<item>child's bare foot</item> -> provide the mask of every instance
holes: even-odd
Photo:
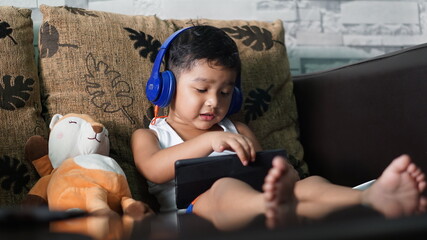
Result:
[[[266,206],[265,217],[266,215],[266,224],[268,228],[273,228],[279,225],[290,224],[296,221],[296,203],[297,201],[294,194],[294,187],[297,180],[294,169],[289,165],[283,157],[278,156],[273,159],[273,165],[266,177],[263,187]]]
[[[362,193],[362,202],[371,206],[382,213],[387,217],[391,218],[410,215],[425,210],[427,200],[421,195],[426,186],[425,175],[410,159],[408,155],[402,155],[394,160],[384,171],[377,181],[369,188]]]

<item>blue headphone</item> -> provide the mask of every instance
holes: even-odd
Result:
[[[163,108],[169,105],[174,94],[176,87],[176,80],[172,72],[168,70],[160,72],[160,68],[163,58],[166,53],[168,48],[173,40],[181,33],[186,30],[187,30],[193,27],[188,27],[177,31],[167,38],[165,42],[162,44],[154,62],[151,75],[147,82],[146,89],[146,95],[149,101],[158,106]],[[241,85],[240,74],[238,74],[233,92],[232,98],[229,109],[226,116],[233,114],[239,111],[242,105],[243,97],[241,91]]]

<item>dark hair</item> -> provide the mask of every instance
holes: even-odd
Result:
[[[191,70],[198,59],[207,59],[208,64],[213,64],[222,66],[236,70],[237,74],[240,74],[241,68],[241,62],[236,43],[221,29],[211,26],[204,25],[206,26],[195,26],[181,33],[171,44],[165,56],[166,62],[166,69],[171,70],[175,75],[179,75],[183,71]]]

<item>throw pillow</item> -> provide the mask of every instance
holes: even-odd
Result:
[[[84,113],[92,116],[104,124],[109,131],[110,145],[110,156],[118,162],[125,172],[134,198],[154,205],[153,197],[147,193],[146,181],[138,173],[134,164],[130,144],[131,135],[134,130],[148,125],[153,115],[153,107],[145,96],[145,84],[151,70],[151,64],[161,44],[158,39],[164,39],[175,31],[172,25],[155,17],[132,16],[68,7],[54,7],[43,5],[39,8],[43,15],[43,20],[39,34],[40,72],[43,90],[42,99],[47,111],[45,118],[49,121],[55,113],[65,114],[70,113]]]
[[[171,34],[183,26],[193,21],[162,20],[154,16],[134,16],[66,7],[53,7],[42,5],[40,9],[43,14],[43,21],[40,31],[39,43],[40,55],[40,74],[44,91],[43,98],[47,111],[47,119],[57,112],[63,114],[72,112],[89,114],[103,122],[110,131],[111,149],[110,155],[118,161],[126,173],[135,198],[147,201],[143,183],[135,169],[130,148],[130,136],[135,129],[148,126],[153,114],[153,105],[145,98],[145,84],[151,73],[151,69],[156,55],[163,41]],[[302,172],[306,173],[306,166],[302,161],[302,148],[298,141],[297,116],[284,40],[284,30],[280,20],[273,23],[250,21],[215,21],[201,20],[202,22],[221,27],[235,39],[241,49],[244,69],[242,73],[245,104],[242,112],[235,117],[249,124],[266,149],[277,148],[285,148],[296,159]]]
[[[7,206],[14,205],[20,202],[34,183],[37,178],[37,174],[29,163],[24,160],[24,147],[27,139],[33,135],[41,135],[46,136],[46,129],[45,124],[41,116],[41,108],[39,80],[35,60],[33,41],[33,24],[31,18],[31,10],[20,8],[4,6],[0,6],[0,134],[0,206]]]

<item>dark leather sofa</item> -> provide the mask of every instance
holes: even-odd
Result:
[[[353,186],[378,177],[391,160],[403,153],[409,154],[417,165],[427,173],[427,44],[423,44],[353,64],[330,70],[310,74],[295,76],[293,81],[299,116],[300,137],[305,153],[304,159],[309,165],[310,173],[320,175],[337,184]]]
[[[427,173],[427,127],[424,126],[427,121],[427,43],[389,54],[338,68],[311,74],[293,76],[295,94],[299,116],[300,139],[303,145],[305,153],[304,159],[308,163],[310,172],[324,177],[337,184],[353,186],[377,177],[392,159],[404,153],[409,154],[418,165]],[[127,239],[311,239],[424,239],[427,234],[427,214],[387,220],[370,209],[363,206],[357,206],[337,212],[315,222],[270,230],[265,229],[263,217],[258,218],[241,230],[226,232],[218,231],[208,222],[192,214],[174,215],[160,215],[147,218],[134,224],[132,231]],[[11,226],[4,224],[0,234],[8,239],[28,239],[29,231],[33,231],[37,239],[90,239],[85,235],[50,232],[47,227],[38,225],[25,231],[7,229]],[[173,225],[164,219],[175,219]]]

